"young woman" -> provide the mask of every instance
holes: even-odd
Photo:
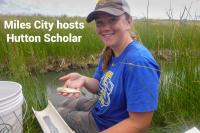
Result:
[[[87,18],[87,23],[95,20],[96,26],[96,32],[105,45],[105,48],[101,57],[100,58],[98,66],[94,75],[92,78],[81,75],[77,73],[71,73],[59,79],[65,81],[64,87],[79,88],[84,87],[91,92],[98,95],[97,101],[93,100],[85,100],[81,98],[77,100],[75,109],[79,111],[68,111],[68,113],[62,113],[62,115],[68,124],[77,132],[89,132],[93,133],[97,132],[108,133],[140,133],[145,131],[152,121],[153,113],[157,108],[160,71],[158,65],[148,50],[135,39],[131,34],[131,26],[132,20],[129,7],[125,0],[99,0],[94,11],[89,14]],[[81,108],[84,103],[96,104],[89,109]],[[61,95],[79,97],[79,94],[63,93]],[[70,106],[70,102],[65,105],[66,109]]]

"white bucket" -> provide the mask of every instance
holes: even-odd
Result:
[[[22,133],[23,129],[22,120],[22,107],[23,101],[22,86],[19,84],[15,82],[9,81],[0,81],[0,133],[2,132],[9,133]]]

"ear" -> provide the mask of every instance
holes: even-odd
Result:
[[[128,30],[130,30],[132,26],[132,18],[130,16],[127,20],[128,26]]]
[[[133,22],[132,17],[129,17],[128,19],[128,23],[131,24],[132,24],[132,20]]]

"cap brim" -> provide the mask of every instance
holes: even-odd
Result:
[[[123,14],[124,12],[124,11],[119,10],[115,8],[107,7],[99,9],[98,9],[92,12],[87,16],[86,21],[89,23],[94,20],[97,13],[100,12],[104,12],[115,16],[119,16]]]

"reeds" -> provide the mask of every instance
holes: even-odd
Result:
[[[200,100],[198,100],[200,96],[200,22],[196,21],[189,21],[185,22],[162,20],[150,20],[146,21],[140,20],[135,20],[134,27],[135,31],[140,37],[145,46],[149,48],[153,52],[161,67],[161,76],[159,98],[159,104],[158,109],[155,113],[153,121],[152,128],[149,132],[180,132],[194,125],[199,127],[200,117]],[[58,43],[9,43],[6,42],[6,33],[20,34],[25,33],[33,35],[39,35],[41,36],[48,31],[42,30],[7,30],[1,29],[0,32],[0,72],[2,76],[1,79],[14,80],[22,84],[24,94],[28,104],[28,113],[26,116],[24,127],[24,131],[32,133],[41,131],[38,127],[37,123],[31,110],[32,106],[37,109],[41,109],[45,107],[47,97],[46,88],[41,75],[37,73],[40,69],[42,67],[48,63],[48,57],[67,58],[71,60],[81,61],[82,57],[86,58],[91,55],[100,54],[103,46],[102,43],[95,34],[94,24],[85,24],[85,28],[82,30],[60,30],[54,29],[49,33],[54,34],[58,32],[63,35],[71,32],[75,34],[83,36],[83,40],[78,44]],[[9,20],[16,19],[27,22],[32,22],[36,20],[46,20],[54,22],[58,19],[61,21],[74,21],[85,22],[85,18],[75,17],[54,17],[32,16],[0,16],[1,26],[4,20]],[[28,68],[33,65],[36,73],[31,73],[30,68]]]

